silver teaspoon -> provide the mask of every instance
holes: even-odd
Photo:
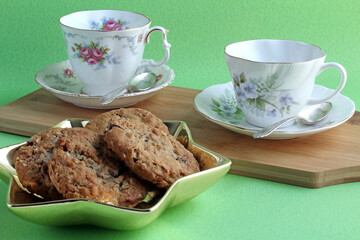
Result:
[[[119,94],[124,90],[126,89],[131,92],[138,92],[147,90],[151,88],[156,82],[156,76],[154,73],[146,72],[140,74],[136,76],[126,84],[126,85],[109,92],[99,99],[99,104],[101,105],[105,105],[111,103],[117,96]]]
[[[253,136],[255,138],[260,138],[265,137],[269,135],[278,128],[282,125],[290,121],[296,120],[297,118],[301,122],[308,125],[313,125],[319,122],[325,118],[328,115],[332,108],[332,104],[330,102],[326,102],[321,104],[311,106],[301,111],[298,116],[291,117],[278,122],[273,124],[254,133]]]

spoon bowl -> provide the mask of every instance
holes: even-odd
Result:
[[[135,76],[132,80],[129,81],[126,85],[116,89],[106,94],[102,97],[99,100],[99,104],[104,105],[111,103],[122,91],[126,90],[129,92],[138,92],[147,90],[154,86],[156,82],[156,76],[154,73],[150,72],[145,72]]]
[[[323,120],[330,112],[332,108],[332,104],[329,102],[325,102],[320,104],[310,106],[307,108],[301,111],[298,116],[291,117],[278,122],[273,124],[258,131],[253,134],[254,139],[255,138],[261,138],[265,137],[269,135],[278,128],[284,124],[289,122],[292,121],[299,119],[299,121],[307,125],[313,125]]]

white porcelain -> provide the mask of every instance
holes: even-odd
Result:
[[[342,90],[346,82],[347,76],[346,71],[340,64],[331,62],[324,63],[326,55],[319,47],[309,44],[287,40],[271,40],[261,39],[234,43],[225,47],[225,57],[233,82],[233,86],[236,99],[239,106],[245,115],[248,122],[256,126],[265,127],[286,118],[298,115],[305,105],[309,105],[321,103],[329,100]],[[310,96],[314,86],[316,76],[328,68],[334,68],[340,71],[341,75],[341,82],[336,90],[321,98],[311,98]]]
[[[99,100],[102,95],[89,95],[82,92],[84,86],[83,82],[79,80],[73,70],[69,60],[67,60],[62,62],[53,64],[44,68],[37,73],[35,79],[40,86],[53,94],[57,97],[67,102],[86,108],[105,109],[109,109],[130,106],[149,98],[159,91],[172,83],[175,77],[174,72],[172,69],[165,65],[157,67],[145,67],[142,71],[153,72],[157,77],[157,81],[153,88],[142,92],[126,93],[117,97],[114,101],[106,105],[100,105]],[[145,64],[151,60],[144,59],[141,63]]]
[[[100,95],[105,94],[116,88],[120,87],[124,85],[133,78],[137,71],[146,66],[160,66],[164,64],[168,61],[170,54],[170,45],[167,41],[167,34],[168,30],[158,26],[150,28],[151,20],[143,14],[114,10],[94,10],[77,12],[61,17],[59,20],[63,33],[67,51],[72,68],[80,80],[84,82],[84,86],[83,91],[90,95]],[[158,31],[162,32],[163,46],[165,50],[165,55],[161,62],[157,62],[150,60],[145,65],[141,64],[144,50],[145,44],[149,42],[149,36],[153,31]]]
[[[250,136],[252,137],[253,133],[261,129],[247,122],[244,114],[239,107],[235,99],[233,92],[233,82],[227,82],[229,83],[214,85],[205,89],[195,97],[194,101],[195,109],[202,115],[209,120],[219,125],[235,132]],[[329,101],[333,104],[333,108],[326,119],[321,122],[314,125],[305,125],[298,121],[292,125],[287,127],[278,129],[264,139],[288,139],[318,133],[332,128],[338,126],[351,118],[355,111],[355,105],[353,101],[347,97],[341,94],[338,94]],[[311,97],[321,98],[326,96],[335,92],[335,91],[319,85],[315,85]]]

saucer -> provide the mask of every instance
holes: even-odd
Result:
[[[114,101],[106,105],[99,105],[99,99],[103,96],[97,95],[89,95],[82,92],[83,84],[76,76],[72,69],[70,62],[67,60],[62,62],[53,64],[44,68],[37,73],[35,77],[35,80],[41,87],[50,92],[60,99],[81,107],[99,109],[110,109],[130,106],[151,97],[159,91],[172,83],[174,79],[174,72],[172,69],[165,65],[158,67],[147,67],[143,70],[146,72],[153,72],[157,77],[157,83],[150,89],[142,92],[126,93],[117,97]],[[142,64],[150,60],[144,59]]]
[[[207,119],[221,126],[241,134],[252,136],[252,134],[261,128],[252,125],[247,122],[244,115],[237,105],[233,91],[233,87],[232,82],[227,82],[229,83],[214,85],[205,89],[195,97],[194,102],[195,109]],[[296,121],[293,125],[278,129],[264,139],[288,139],[318,133],[332,128],[338,126],[351,118],[355,111],[355,105],[353,101],[344,95],[338,94],[329,101],[333,104],[333,108],[328,116],[322,121],[314,125],[306,125]],[[323,86],[315,85],[312,94],[313,97],[319,98],[325,96],[334,91]]]

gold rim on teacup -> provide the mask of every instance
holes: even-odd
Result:
[[[251,39],[253,40],[248,40],[231,43],[225,46],[224,51],[225,55],[226,55],[233,58],[240,59],[246,61],[255,63],[272,64],[290,64],[301,63],[310,62],[327,56],[323,49],[316,45],[293,40],[281,39]],[[291,42],[299,44],[301,44],[314,47],[321,51],[323,54],[322,56],[305,61],[290,61],[286,62],[276,61],[272,62],[266,61],[257,61],[248,59],[241,57],[235,56],[230,54],[226,51],[229,46],[241,43],[248,42],[253,42],[256,41],[276,41]]]
[[[132,31],[130,30],[138,29],[151,24],[151,20],[145,15],[140,13],[128,11],[116,10],[109,9],[106,9],[102,10],[90,10],[73,12],[69,14],[63,16],[58,19],[60,25],[73,29],[78,30],[84,31],[103,32],[112,32],[117,30],[109,31],[105,31],[92,29],[80,28],[73,27],[65,24],[61,22],[62,19],[71,15],[75,15],[76,14],[86,12],[93,12],[108,11],[121,12],[125,13],[129,13],[142,16],[146,18],[148,21],[147,23],[141,26],[125,29],[120,30],[123,31]]]

